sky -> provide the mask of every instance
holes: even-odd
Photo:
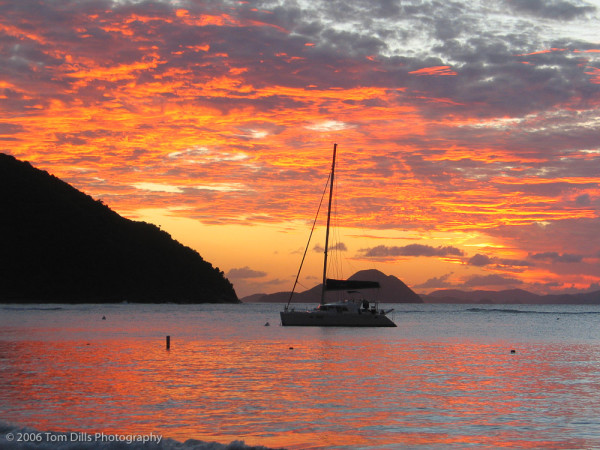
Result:
[[[333,144],[338,143],[335,214],[337,255],[332,276],[349,276],[361,269],[376,269],[399,278],[420,294],[447,288],[497,290],[519,288],[538,293],[584,292],[600,288],[600,0],[488,0],[484,1],[324,0],[207,1],[185,0],[0,0],[0,150],[53,174],[102,202],[126,218],[154,223],[218,267],[234,283],[238,296],[291,290],[330,169]],[[308,289],[319,282],[324,241],[323,221],[318,221],[298,290]]]

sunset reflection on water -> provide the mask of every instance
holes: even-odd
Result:
[[[466,446],[536,448],[586,448],[598,444],[600,426],[596,418],[600,405],[600,349],[596,344],[584,343],[522,342],[512,354],[510,344],[473,339],[409,340],[398,336],[387,339],[374,333],[333,331],[301,333],[274,327],[260,339],[224,339],[222,335],[210,339],[188,336],[174,338],[170,351],[165,349],[164,337],[132,337],[73,340],[0,340],[0,419],[42,430],[120,433],[153,433],[183,441],[191,438],[207,441],[227,442],[243,439],[247,444],[291,448],[378,448],[395,444],[405,446]]]

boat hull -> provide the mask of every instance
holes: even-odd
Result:
[[[280,312],[282,326],[310,326],[333,327],[396,327],[396,324],[388,317],[384,314],[374,314],[369,312],[357,314],[355,313],[341,313],[313,310],[315,311],[284,311]]]

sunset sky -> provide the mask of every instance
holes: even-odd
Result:
[[[326,180],[334,141],[338,144],[338,197],[336,205],[343,277],[362,269],[376,269],[398,277],[420,294],[443,288],[494,290],[520,288],[539,293],[574,292],[600,289],[600,0],[490,0],[482,1],[326,0],[218,1],[0,0],[0,150],[53,174],[104,203],[124,217],[155,223],[225,272],[241,297],[252,293],[290,291]],[[318,283],[324,234],[320,221],[299,290]]]

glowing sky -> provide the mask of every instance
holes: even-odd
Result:
[[[374,268],[399,277],[419,293],[441,288],[488,289],[524,288],[539,293],[600,289],[600,0],[544,0],[428,1],[374,0],[214,1],[0,0],[0,150],[44,169],[100,200],[125,217],[155,223],[225,272],[240,295],[290,289],[326,179],[334,141],[339,145],[339,196],[337,206],[346,277],[357,270]],[[320,256],[315,254],[302,281],[307,289],[318,281]],[[321,226],[316,232],[316,248],[324,244]]]

